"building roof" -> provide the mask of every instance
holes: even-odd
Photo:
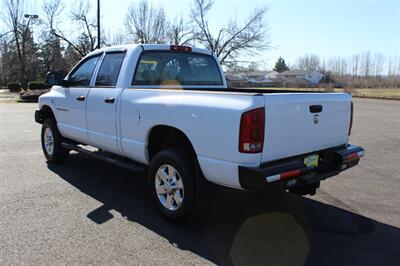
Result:
[[[290,76],[306,75],[315,71],[316,70],[288,70],[290,71],[285,71],[279,74],[279,75]]]
[[[233,81],[247,82],[248,81],[240,77],[234,75],[226,74],[225,75],[226,80]]]
[[[243,73],[242,76],[264,76],[273,72],[276,72],[274,71],[253,71],[251,72]]]

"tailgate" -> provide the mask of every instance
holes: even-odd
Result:
[[[351,106],[351,95],[346,93],[279,93],[277,94],[264,94],[266,110],[265,115],[265,130],[264,147],[262,157],[262,162],[265,162],[325,149],[347,143],[350,120]]]

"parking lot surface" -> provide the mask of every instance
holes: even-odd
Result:
[[[366,99],[355,99],[355,115],[351,142],[365,147],[366,155],[358,166],[322,183],[316,195],[312,197],[303,197],[287,194],[273,201],[254,194],[235,190],[220,189],[214,194],[209,214],[180,226],[173,225],[160,218],[147,199],[144,175],[123,170],[78,154],[72,154],[65,165],[47,165],[40,147],[40,126],[34,122],[33,113],[37,105],[21,103],[0,103],[0,265],[61,265],[65,264],[124,265],[191,265],[195,264],[246,265],[398,265],[400,256],[400,102]]]

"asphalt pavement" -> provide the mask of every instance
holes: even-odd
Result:
[[[316,195],[312,197],[303,197],[287,194],[273,201],[251,193],[226,189],[219,189],[213,197],[209,213],[178,227],[163,220],[155,211],[147,199],[144,174],[126,171],[78,154],[72,154],[65,165],[47,165],[40,146],[40,126],[34,122],[33,113],[37,105],[24,103],[0,103],[0,265],[196,265],[200,264],[241,265],[398,265],[400,256],[400,102],[368,99],[355,99],[355,115],[351,143],[363,146],[367,153],[358,166],[322,183]]]

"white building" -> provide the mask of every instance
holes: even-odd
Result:
[[[250,72],[242,74],[241,73],[241,77],[245,79],[249,82],[254,83],[266,83],[273,82],[274,79],[278,78],[279,73],[275,71],[253,71],[255,72]]]
[[[245,87],[248,82],[247,80],[238,76],[233,75],[231,74],[225,73],[225,77],[228,85],[228,87]]]
[[[307,81],[312,84],[318,84],[323,81],[325,80],[325,75],[318,71],[314,70],[292,70],[288,71],[285,71],[281,73],[278,74],[278,76],[281,80],[286,81],[292,81],[294,84],[298,79],[299,81],[303,80]]]

